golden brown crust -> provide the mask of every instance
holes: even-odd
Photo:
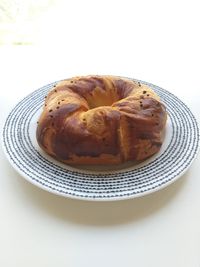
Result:
[[[167,114],[164,105],[159,101],[159,97],[147,86],[134,81],[113,76],[86,76],[84,77],[77,77],[60,82],[49,93],[46,99],[44,108],[40,118],[37,130],[37,140],[42,149],[55,158],[63,162],[73,164],[107,164],[120,163],[129,160],[142,160],[152,155],[158,151],[162,144],[162,134],[165,126]]]

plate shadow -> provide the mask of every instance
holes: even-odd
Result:
[[[18,179],[17,179],[20,186],[20,192],[15,192],[21,197],[35,209],[39,209],[54,219],[73,223],[75,224],[93,226],[112,226],[131,223],[139,221],[151,216],[170,204],[179,193],[186,183],[188,174],[189,171],[174,183],[163,189],[145,196],[133,199],[116,201],[110,201],[100,202],[94,201],[76,200],[55,195],[36,187],[25,180],[13,170]]]

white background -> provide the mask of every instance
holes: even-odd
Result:
[[[141,198],[118,202],[89,202],[67,199],[50,194],[28,183],[13,170],[0,149],[0,266],[8,267],[41,266],[97,267],[101,266],[174,267],[200,267],[200,176],[199,156],[186,174],[174,184],[156,193]],[[200,44],[199,31],[200,19],[198,1],[145,1],[79,1],[61,1],[57,6],[42,17],[39,24],[32,28],[27,38],[34,36],[33,45],[23,46],[0,46],[0,122],[1,130],[6,117],[11,109],[19,100],[30,92],[52,81],[77,75],[92,74],[113,74],[141,79],[158,85],[174,93],[188,105],[200,123],[200,84],[199,80],[200,62]],[[33,34],[33,29],[38,29]]]

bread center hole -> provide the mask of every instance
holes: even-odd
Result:
[[[86,96],[87,101],[90,109],[97,108],[95,107],[108,106],[112,106],[113,103],[117,101],[119,101],[119,97],[115,91],[113,90],[108,90],[110,89],[105,90],[97,88],[92,93],[92,95],[90,95]]]

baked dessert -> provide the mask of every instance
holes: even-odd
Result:
[[[37,140],[41,148],[47,153],[57,159],[68,164],[116,164],[131,160],[141,161],[147,158],[159,151],[163,140],[163,132],[165,127],[167,115],[165,107],[156,93],[147,86],[139,82],[114,76],[81,76],[62,81],[55,85],[45,98],[45,104],[37,125]]]

